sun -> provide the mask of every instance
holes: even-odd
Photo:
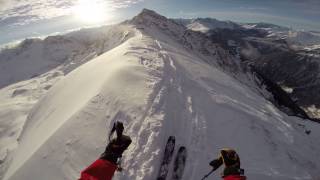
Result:
[[[76,18],[84,23],[89,24],[97,24],[102,23],[111,18],[112,15],[110,5],[108,8],[108,3],[107,5],[106,1],[92,0],[78,0],[77,4],[74,6],[73,11],[74,15]]]

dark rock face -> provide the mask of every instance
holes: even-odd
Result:
[[[292,98],[297,99],[297,103],[303,107],[307,107],[313,104],[320,106],[320,97],[317,95],[319,91],[320,85],[319,77],[318,76],[320,71],[319,66],[320,59],[315,59],[311,57],[299,54],[292,52],[277,52],[279,53],[270,54],[263,56],[261,59],[254,63],[256,67],[260,69],[260,71],[272,80],[281,86],[289,87],[293,89],[292,93],[290,94]]]
[[[320,98],[319,94],[320,86],[320,81],[319,77],[320,71],[319,62],[320,64],[320,58],[312,55],[312,53],[304,50],[297,51],[293,50],[289,47],[284,44],[280,42],[274,42],[270,44],[267,44],[263,42],[256,42],[258,41],[250,42],[253,47],[255,47],[260,54],[258,57],[253,57],[250,55],[245,54],[241,54],[242,60],[250,63],[263,75],[281,87],[289,87],[293,91],[287,94],[293,99],[294,99],[296,104],[305,109],[313,105],[317,108],[320,108]],[[313,114],[308,114],[312,117],[316,117]]]
[[[257,69],[253,66],[252,65],[251,69],[258,79],[260,80],[261,84],[265,85],[267,90],[272,93],[273,97],[272,101],[278,106],[278,108],[285,112],[289,115],[295,115],[304,119],[307,119],[318,122],[316,119],[312,118],[291,98],[289,94],[282,89],[278,84],[272,81],[264,75]],[[287,107],[285,108],[282,107]]]

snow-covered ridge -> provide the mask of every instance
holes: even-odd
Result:
[[[220,47],[220,45],[209,40],[205,34],[191,30],[186,27],[182,24],[158,14],[152,10],[144,9],[144,10],[127,23],[136,25],[138,29],[149,31],[148,29],[152,29],[152,35],[155,36],[157,31],[164,33],[177,43],[182,44],[186,48],[191,51],[199,55],[199,57],[205,62],[209,64],[218,66],[223,69],[228,70],[229,72],[237,74],[240,70],[238,62],[236,57],[230,55],[229,52]]]
[[[123,32],[132,32],[130,36],[120,43],[116,46],[75,68],[62,79],[56,82],[28,114],[28,121],[21,136],[18,149],[11,156],[13,160],[3,180],[24,180],[44,179],[48,180],[67,179],[78,179],[81,170],[95,160],[104,149],[106,142],[106,132],[115,120],[124,121],[126,129],[125,133],[131,136],[133,141],[123,158],[124,171],[115,175],[114,180],[151,180],[156,178],[167,136],[174,135],[178,146],[187,146],[188,156],[183,180],[199,179],[211,169],[208,165],[209,160],[215,158],[220,148],[227,147],[235,148],[241,156],[242,165],[250,179],[271,180],[317,179],[320,166],[320,157],[319,124],[301,120],[296,117],[288,117],[260,95],[234,78],[230,71],[222,71],[221,67],[233,66],[237,64],[229,54],[222,55],[223,49],[207,41],[202,33],[191,32],[184,27],[149,10],[144,10],[140,15],[121,25]],[[221,175],[217,172],[212,175],[212,179],[219,179]],[[310,135],[305,134],[305,128],[312,131]],[[106,34],[112,41],[112,34]],[[171,178],[171,169],[167,177]],[[69,65],[68,60],[64,65]]]
[[[284,31],[288,31],[291,29],[286,27],[273,24],[260,22],[261,23],[242,23],[242,26],[248,28],[253,28],[264,29],[269,30]]]
[[[175,19],[175,21],[182,24],[188,28],[189,29],[195,31],[199,31],[205,33],[209,31],[210,30],[219,28],[222,29],[229,29],[240,28],[240,25],[231,21],[222,21],[212,18],[197,18],[195,19]]]
[[[266,23],[246,23],[241,25],[243,26],[242,27],[249,29],[259,29],[267,31],[269,33],[268,37],[278,37],[286,40],[288,43],[296,45],[305,46],[319,45],[320,43],[320,35],[318,32],[312,31],[296,30],[289,28],[277,25]]]
[[[320,37],[319,32],[308,31],[298,30],[294,30],[287,27],[277,25],[273,24],[260,22],[261,23],[240,23],[229,21],[222,21],[212,18],[197,18],[193,19],[174,19],[174,21],[187,27],[188,29],[205,33],[209,32],[210,30],[221,29],[239,29],[237,30],[246,29],[253,29],[266,31],[268,33],[268,37],[276,37],[280,38],[285,39],[290,43],[298,45],[306,46],[319,45],[320,43]]]

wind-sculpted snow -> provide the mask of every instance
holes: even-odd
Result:
[[[11,85],[4,88],[0,89],[0,122],[1,126],[0,135],[0,177],[1,179],[5,171],[8,167],[12,159],[10,155],[14,149],[18,147],[18,139],[22,130],[24,124],[28,114],[32,108],[41,97],[63,76],[63,72],[53,70],[38,77]]]
[[[133,141],[124,155],[122,164],[125,171],[115,173],[114,180],[152,180],[157,176],[161,158],[168,136],[175,135],[177,147],[183,145],[189,150],[183,180],[192,180],[199,179],[210,170],[208,162],[217,156],[220,148],[228,147],[235,148],[241,157],[241,163],[249,179],[274,180],[317,179],[320,166],[320,155],[319,124],[301,120],[295,117],[289,117],[280,111],[271,103],[234,78],[228,71],[223,71],[219,63],[222,57],[213,53],[205,54],[191,41],[195,35],[189,35],[188,43],[195,46],[192,49],[181,41],[181,37],[174,37],[182,27],[151,11],[145,11],[123,27],[134,34],[127,41],[78,67],[52,86],[42,99],[35,105],[29,114],[27,123],[21,136],[19,148],[13,155],[13,161],[3,180],[26,180],[43,179],[50,180],[79,178],[80,172],[102,154],[107,142],[107,134],[114,121],[121,120],[125,125],[125,134],[130,135]],[[221,171],[217,171],[209,178],[218,179]],[[220,51],[218,47],[212,46],[211,52]],[[307,135],[304,129],[311,129],[311,134]],[[169,170],[168,178],[172,175]]]
[[[105,52],[119,45],[131,36],[131,32],[124,30],[122,26],[108,26],[94,29],[85,29],[64,35],[50,36],[43,40],[39,39],[27,39],[15,47],[4,49],[0,53],[0,88],[20,81],[29,79],[38,76],[56,68],[60,68],[64,73],[68,73],[80,65]]]

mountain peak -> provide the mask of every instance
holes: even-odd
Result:
[[[137,16],[150,16],[157,17],[161,17],[165,18],[165,17],[152,10],[144,8]]]
[[[145,8],[139,13],[139,15],[144,14],[150,14],[159,15],[159,14],[152,10]]]
[[[166,22],[168,19],[165,17],[152,10],[144,8],[138,15],[133,18],[131,22],[133,22],[135,24],[147,23],[154,22],[154,23],[158,22]]]

